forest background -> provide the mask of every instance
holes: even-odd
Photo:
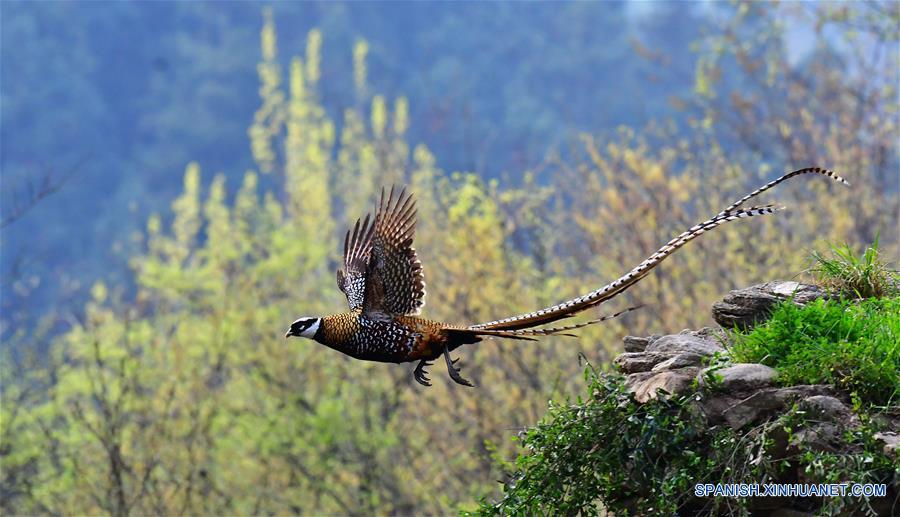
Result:
[[[579,393],[584,359],[604,368],[623,335],[671,332],[710,323],[708,305],[730,289],[763,280],[797,277],[808,264],[808,250],[836,241],[860,245],[880,234],[883,254],[899,256],[898,41],[900,10],[897,3],[466,3],[278,3],[267,9],[252,3],[2,3],[0,20],[0,166],[2,185],[2,411],[0,415],[0,505],[10,513],[329,513],[447,512],[495,496],[516,449],[515,433],[540,419],[548,402]],[[790,208],[778,216],[729,225],[693,243],[605,311],[645,302],[644,310],[570,337],[525,344],[489,342],[460,351],[476,390],[463,390],[435,371],[434,388],[414,384],[410,367],[357,362],[309,342],[281,338],[294,317],[343,311],[344,301],[333,280],[344,230],[368,209],[381,185],[408,183],[418,197],[420,225],[416,241],[428,283],[426,317],[468,324],[542,307],[595,288],[634,266],[669,238],[782,172],[814,164],[836,170],[854,185],[848,190],[805,177],[769,196]]]

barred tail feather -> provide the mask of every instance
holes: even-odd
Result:
[[[751,198],[755,197],[785,181],[799,175],[811,173],[823,175],[828,177],[849,187],[850,183],[833,171],[817,167],[810,167],[797,170],[784,175],[774,180],[750,193],[728,207],[717,215],[721,215],[730,212],[739,207]]]
[[[464,328],[466,329],[452,329],[448,331],[452,336],[464,336],[468,338],[472,338],[474,342],[480,341],[481,337],[496,337],[528,341],[539,341],[535,338],[528,335],[517,333],[516,331],[496,330],[479,330]]]
[[[576,324],[559,327],[548,328],[544,329],[524,329],[508,331],[517,335],[542,336],[549,335],[560,335],[572,337],[578,336],[567,332],[575,330],[591,325],[597,324],[617,317],[624,314],[640,309],[644,305],[637,305],[617,312],[584,322]]]
[[[616,296],[639,281],[667,257],[695,238],[724,223],[743,218],[770,214],[784,208],[766,205],[744,209],[740,209],[724,215],[720,215],[696,225],[673,239],[629,272],[606,286],[580,297],[534,312],[467,327],[473,330],[515,330],[532,328],[573,316],[578,313],[600,304]]]
[[[519,331],[521,336],[522,329],[529,329],[569,317],[613,298],[636,283],[666,258],[690,241],[722,224],[737,219],[770,214],[784,208],[771,205],[764,205],[743,209],[739,207],[749,200],[793,177],[810,173],[822,175],[849,186],[848,182],[832,171],[816,167],[797,170],[784,175],[745,196],[722,211],[713,218],[698,224],[674,238],[626,274],[608,285],[580,297],[534,312],[470,326],[469,329],[481,331]]]
[[[535,341],[534,336],[558,335],[572,337],[578,337],[568,331],[579,329],[591,325],[600,323],[641,308],[644,305],[638,305],[592,320],[572,325],[543,329],[496,330],[487,329],[483,330],[469,328],[463,329],[454,329],[453,332],[465,333],[469,335],[495,337]]]

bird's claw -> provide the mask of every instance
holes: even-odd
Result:
[[[423,360],[417,365],[414,371],[414,378],[417,382],[426,387],[430,387],[431,385],[430,378],[428,377],[428,373],[425,369],[433,364],[427,361]]]
[[[452,380],[459,384],[469,387],[474,387],[474,384],[460,375],[458,370],[454,369],[450,369],[449,374]]]
[[[460,375],[460,369],[454,365],[459,361],[459,358],[451,360],[449,356],[449,353],[445,347],[444,352],[445,360],[447,364],[448,372],[449,375],[453,381],[459,384],[470,387],[474,387],[474,385],[468,380],[464,378]]]

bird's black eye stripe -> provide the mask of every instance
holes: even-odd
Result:
[[[315,319],[303,319],[294,322],[291,327],[297,330],[304,330],[310,327],[314,323]]]

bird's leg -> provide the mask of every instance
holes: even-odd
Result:
[[[428,387],[431,386],[430,380],[428,377],[428,372],[425,371],[425,368],[433,364],[424,359],[422,359],[415,368],[414,372],[414,376],[415,380],[424,386]]]
[[[459,359],[451,360],[448,349],[445,345],[443,352],[443,355],[447,364],[448,372],[452,380],[459,384],[470,387],[475,387],[472,383],[461,376],[459,372],[459,368],[454,366]]]

